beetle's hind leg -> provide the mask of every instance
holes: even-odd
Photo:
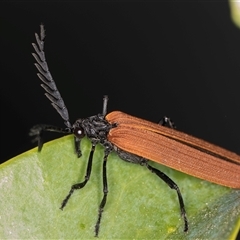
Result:
[[[183,216],[184,224],[184,232],[187,232],[188,230],[188,222],[186,214],[186,212],[182,195],[179,188],[177,184],[165,174],[159,170],[155,168],[154,168],[147,163],[146,162],[146,167],[153,173],[154,173],[166,183],[170,188],[175,190],[177,192],[180,208],[182,218]]]
[[[126,152],[116,147],[115,146],[115,151],[116,151],[120,158],[128,162],[139,164],[143,166],[145,166],[153,173],[154,173],[166,183],[170,188],[175,190],[177,192],[180,208],[182,218],[183,216],[184,224],[184,232],[187,232],[188,230],[188,222],[185,209],[183,198],[179,188],[176,183],[165,174],[159,170],[153,167],[148,164],[148,160],[144,158],[131,153]]]

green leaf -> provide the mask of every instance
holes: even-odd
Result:
[[[81,145],[83,156],[78,159],[74,153],[73,136],[67,136],[45,144],[41,153],[35,148],[8,161],[0,166],[0,186],[1,190],[0,207],[0,239],[79,239],[94,238],[94,227],[97,219],[98,209],[102,196],[102,170],[103,148],[98,145],[94,156],[92,173],[89,181],[83,189],[75,191],[63,211],[59,209],[62,201],[68,193],[72,184],[80,182],[84,179],[88,158],[91,146],[90,141],[84,138]],[[240,191],[227,188],[210,183],[173,170],[155,163],[150,164],[163,171],[176,182],[181,190],[185,203],[190,226],[188,234],[183,232],[183,221],[180,215],[179,206],[176,192],[170,188],[154,174],[144,167],[126,162],[118,158],[116,154],[112,153],[109,158],[107,167],[109,192],[100,227],[99,238],[108,239],[116,238],[121,239],[217,239],[234,239],[239,229],[240,223]]]
[[[240,28],[240,1],[234,0],[229,0],[230,14],[232,20],[235,25]]]

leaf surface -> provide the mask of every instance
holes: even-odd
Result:
[[[59,209],[62,201],[68,193],[72,184],[83,181],[85,174],[88,158],[91,147],[89,140],[83,139],[81,145],[83,156],[78,159],[74,152],[73,136],[68,136],[44,144],[42,152],[38,153],[36,148],[22,154],[6,162],[0,166],[0,186],[1,190],[0,207],[0,239],[7,239],[87,239],[94,238],[94,227],[97,219],[98,209],[102,196],[102,171],[103,147],[97,146],[94,156],[91,178],[83,189],[75,191],[63,211]],[[107,165],[108,183],[109,192],[100,227],[99,238],[108,239],[112,238],[127,239],[235,239],[240,225],[240,190],[234,190],[204,181],[176,171],[152,162],[150,164],[164,172],[178,184],[183,196],[189,221],[189,230],[187,234],[183,232],[184,223],[180,215],[179,205],[176,192],[170,188],[154,174],[144,167],[123,161],[113,152],[109,157]]]

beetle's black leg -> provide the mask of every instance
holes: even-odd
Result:
[[[81,151],[80,146],[81,139],[80,139],[75,136],[74,136],[75,150],[78,158],[80,158],[82,155]]]
[[[143,166],[146,166],[151,172],[156,174],[159,177],[171,188],[175,190],[176,190],[178,196],[180,207],[181,214],[183,218],[184,222],[184,231],[186,232],[188,229],[188,222],[185,209],[183,199],[180,190],[175,182],[169,178],[169,177],[159,170],[154,168],[149,165],[148,164],[148,160],[143,158],[128,152],[126,152],[120,149],[115,147],[115,151],[116,151],[119,157],[128,162],[139,164]]]
[[[89,179],[91,174],[92,164],[93,156],[95,149],[96,144],[94,143],[92,143],[92,148],[89,156],[87,168],[86,172],[85,179],[83,182],[72,185],[72,186],[68,194],[62,202],[60,209],[63,210],[63,209],[66,205],[71,196],[75,190],[83,188],[85,186]]]
[[[167,127],[175,129],[176,127],[173,121],[168,117],[164,116],[159,122],[158,124],[163,126],[167,126]]]
[[[184,231],[187,232],[188,230],[188,222],[187,218],[184,204],[182,196],[179,188],[176,183],[169,178],[169,177],[159,170],[154,168],[147,164],[146,163],[147,168],[152,172],[159,176],[164,182],[168,184],[169,187],[175,190],[176,190],[178,196],[180,207],[181,214],[184,220]],[[164,116],[159,122],[160,125],[169,127],[170,128],[175,129],[176,127],[173,121],[168,117]]]
[[[69,128],[62,128],[50,125],[39,124],[34,126],[30,129],[29,135],[34,137],[35,138],[31,141],[33,142],[38,141],[38,151],[40,152],[43,146],[43,139],[42,141],[43,133],[46,132],[55,132],[67,134],[71,133],[71,129]]]
[[[155,168],[152,167],[146,163],[146,167],[152,172],[154,173],[159,177],[171,188],[175,190],[176,190],[178,197],[180,206],[181,216],[183,217],[184,223],[184,232],[187,232],[188,230],[188,222],[187,218],[184,204],[182,196],[179,188],[176,183],[169,178],[169,177],[159,170]]]
[[[107,159],[110,152],[108,148],[107,150],[106,148],[105,153],[103,164],[103,196],[102,200],[100,204],[98,214],[98,218],[95,227],[95,237],[99,237],[98,236],[100,225],[101,220],[103,211],[104,211],[104,207],[106,203],[107,199],[108,190],[107,175],[107,169],[106,167],[107,163]]]

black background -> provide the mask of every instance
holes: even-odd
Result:
[[[135,116],[156,122],[164,115],[170,116],[180,130],[223,147],[240,154],[240,30],[231,22],[229,7],[227,2],[113,2],[70,2],[39,3],[35,2],[9,3],[2,3],[0,8],[1,66],[0,88],[1,92],[1,153],[0,160],[4,161],[33,147],[28,132],[31,127],[38,123],[46,123],[64,127],[62,119],[52,107],[44,92],[36,75],[31,43],[35,41],[34,33],[39,31],[40,22],[44,23],[46,29],[45,50],[48,63],[53,76],[69,110],[71,122],[79,118],[97,114],[102,111],[102,95],[109,94],[109,111],[120,110]]]

